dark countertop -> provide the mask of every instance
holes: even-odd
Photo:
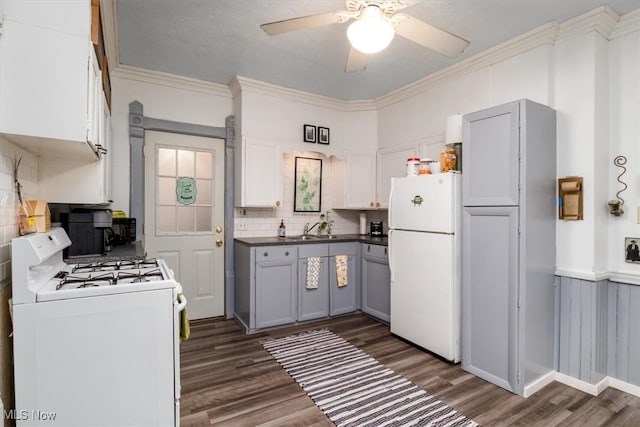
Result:
[[[104,262],[124,260],[142,259],[146,259],[146,253],[141,241],[137,241],[130,244],[124,245],[114,245],[112,251],[108,252],[104,255],[76,256],[64,259],[64,262],[69,264],[86,263]]]
[[[252,246],[274,246],[272,245],[305,244],[332,243],[349,242],[360,242],[388,246],[388,237],[385,235],[381,237],[373,237],[369,235],[349,234],[341,234],[339,235],[334,235],[335,238],[330,239],[325,236],[321,238],[312,237],[307,239],[302,239],[302,236],[290,236],[282,238],[278,237],[257,237],[235,238],[234,241]]]

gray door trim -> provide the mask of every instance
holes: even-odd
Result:
[[[224,274],[225,286],[225,318],[233,318],[233,294],[234,271],[233,248],[233,235],[234,177],[235,119],[233,115],[225,117],[225,127],[217,127],[145,117],[143,111],[143,104],[136,100],[129,104],[129,133],[130,155],[130,187],[129,210],[129,216],[136,219],[136,239],[141,240],[143,236],[144,206],[144,157],[145,131],[149,130],[204,137],[223,139],[225,143],[225,186],[224,203],[225,221],[224,225],[225,255],[225,270]]]

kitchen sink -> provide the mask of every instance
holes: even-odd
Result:
[[[300,235],[298,236],[293,236],[285,237],[285,239],[290,240],[312,240],[317,238],[317,236],[305,235]]]
[[[302,240],[329,240],[338,239],[338,235],[320,235],[322,236],[314,235],[300,235],[296,236],[293,236],[287,237],[284,239],[297,241]]]
[[[322,240],[332,239],[336,239],[339,237],[336,235],[308,235],[306,236],[301,236],[313,239]]]

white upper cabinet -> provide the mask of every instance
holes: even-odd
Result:
[[[361,210],[382,209],[387,209],[391,178],[406,176],[406,158],[416,156],[417,148],[413,146],[402,146],[373,151],[346,152],[344,160],[332,158],[332,187],[331,196],[332,208],[339,209],[357,209]]]
[[[36,1],[0,0],[3,13],[0,40],[0,118],[0,133],[8,139],[39,155],[95,159],[94,146],[100,144],[99,123],[103,108],[102,95],[102,76],[91,40],[91,0],[66,2],[63,8],[59,2]]]
[[[402,177],[406,176],[406,162],[408,157],[416,157],[418,149],[414,146],[400,146],[398,147],[386,148],[378,151],[377,160],[377,203],[379,203],[381,208],[388,208],[388,204],[391,182],[391,178],[396,177]]]
[[[236,151],[235,184],[235,204],[239,207],[279,207],[282,202],[283,181],[282,168],[282,152],[279,144],[271,141],[260,140],[246,137],[241,139],[239,150]]]
[[[375,209],[380,207],[380,203],[377,199],[376,194],[376,151],[362,151],[360,152],[347,152],[345,155],[345,160],[336,159],[332,159],[332,187],[331,196],[332,208],[337,209]]]

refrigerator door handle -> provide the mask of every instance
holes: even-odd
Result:
[[[389,228],[388,233],[388,259],[390,270],[390,283],[392,284],[394,281],[394,266],[392,254],[392,237],[394,230]]]

